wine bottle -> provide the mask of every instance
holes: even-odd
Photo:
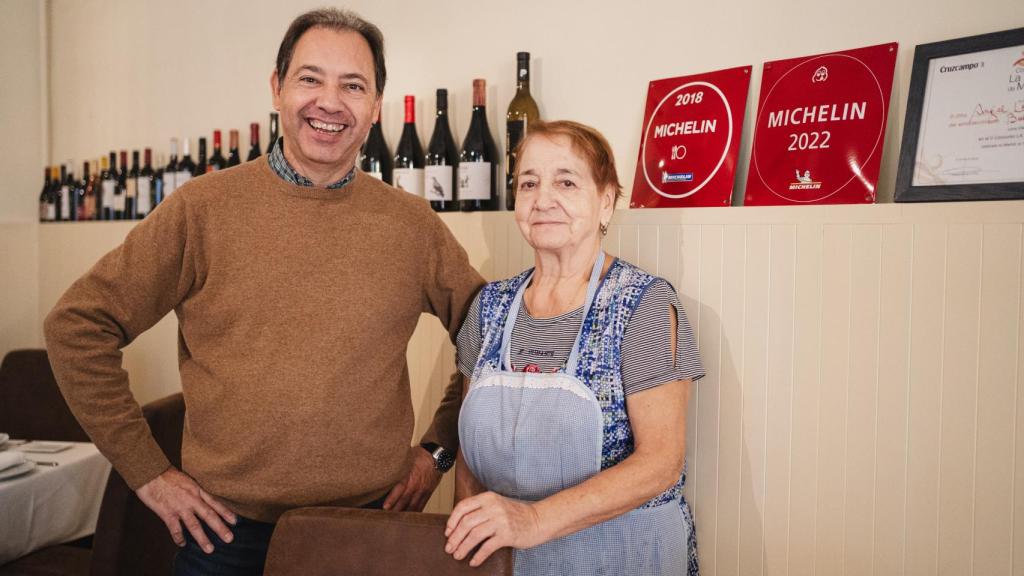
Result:
[[[50,192],[52,185],[51,177],[52,173],[52,168],[48,166],[44,168],[44,184],[39,197],[39,222],[48,222],[52,220],[50,216]]]
[[[395,153],[393,174],[395,187],[399,188],[419,197],[423,197],[424,177],[424,157],[422,147],[416,131],[415,120],[415,97],[407,94],[404,98],[405,117],[402,134]]]
[[[113,204],[113,220],[121,220],[125,219],[126,193],[128,168],[127,163],[127,152],[122,150],[120,156],[120,170],[117,169],[116,163],[112,162],[112,171],[115,175],[116,182],[115,193]]]
[[[277,143],[279,135],[279,116],[277,112],[270,112],[269,129],[269,136],[267,150],[268,154],[273,151],[274,147]]]
[[[47,199],[48,205],[47,209],[48,221],[53,222],[59,222],[59,218],[58,209],[60,204],[59,199],[60,188],[61,184],[60,179],[60,170],[59,166],[54,165],[50,167],[51,175],[51,181]]]
[[[83,178],[84,192],[82,202],[82,220],[89,221],[97,220],[96,212],[98,176],[98,165],[96,160],[91,160],[84,166],[85,177]]]
[[[209,158],[205,172],[210,172],[223,169],[228,164],[222,153],[222,137],[220,130],[215,130],[213,134],[213,153]],[[203,143],[201,142],[200,156],[202,157],[204,152],[203,147]]]
[[[262,154],[261,152],[259,134],[259,123],[255,122],[250,124],[250,149],[247,157],[247,161],[251,161],[257,158]]]
[[[75,195],[76,213],[76,220],[81,221],[88,221],[88,206],[87,201],[92,199],[87,196],[87,192],[91,173],[89,161],[83,161],[83,176],[81,180],[76,181],[74,191]]]
[[[434,130],[428,145],[428,149],[425,157],[424,194],[435,211],[440,212],[459,211],[459,205],[454,193],[456,188],[456,168],[458,164],[458,151],[449,127],[447,89],[438,89],[436,93],[436,114]]]
[[[393,168],[393,160],[389,152],[382,130],[380,121],[372,124],[366,141],[363,147],[360,169],[368,174],[389,184],[392,184]]]
[[[163,152],[158,152],[156,163],[157,168],[154,172],[152,181],[153,189],[153,210],[163,201],[164,197],[165,167]]]
[[[140,170],[139,169],[139,151],[135,149],[132,153],[132,160],[131,169],[128,171],[125,183],[125,208],[123,218],[127,220],[136,220],[139,216],[138,212],[139,194],[138,183]]]
[[[239,149],[239,131],[234,129],[229,131],[229,154],[226,166],[230,167],[238,165],[241,163]]]
[[[179,185],[177,181],[180,169],[178,163],[178,138],[171,138],[171,146],[169,160],[164,168],[163,189],[162,199],[167,197],[173,193]]]
[[[73,172],[74,164],[72,160],[68,160],[66,164],[67,168],[66,173],[65,184],[67,188],[67,210],[65,213],[65,220],[70,221],[78,221],[79,193],[78,195],[79,184]]]
[[[152,168],[152,150],[149,148],[144,148],[143,166],[137,173],[137,184],[136,217],[139,219],[143,219],[151,212],[154,205],[153,190],[154,176],[154,172]]]
[[[117,185],[116,168],[116,153],[111,151],[107,160],[103,166],[103,171],[101,179],[101,191],[99,209],[100,219],[107,221],[114,219],[114,203]]]
[[[498,161],[496,147],[487,124],[486,111],[486,80],[476,78],[473,82],[473,109],[470,127],[463,142],[458,168],[458,196],[462,211],[491,211],[498,210],[500,205],[497,194],[497,167]]]
[[[68,177],[68,169],[66,163],[59,166],[58,180],[55,187],[56,192],[55,211],[55,221],[64,221],[69,220],[70,208],[71,205],[70,200],[71,191],[67,181]]]
[[[184,137],[183,141],[182,156],[177,165],[178,169],[175,178],[175,189],[181,188],[192,176],[196,169],[196,165],[190,155],[190,140]]]
[[[199,150],[198,159],[193,172],[193,176],[197,177],[203,175],[208,171],[206,137],[200,137],[198,141]]]
[[[515,174],[515,150],[519,143],[526,135],[530,124],[539,120],[539,113],[537,105],[530,92],[529,68],[530,54],[526,52],[517,52],[517,86],[516,93],[509,105],[506,117],[506,171],[505,202],[507,210],[514,210],[515,204],[514,178]]]

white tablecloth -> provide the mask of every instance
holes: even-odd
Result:
[[[92,443],[72,443],[72,448],[53,454],[37,453],[25,453],[26,459],[57,462],[57,466],[39,466],[28,474],[0,481],[0,565],[39,549],[79,538],[93,533],[111,466]]]

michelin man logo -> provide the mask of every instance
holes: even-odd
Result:
[[[824,66],[820,66],[814,73],[812,79],[812,83],[825,82],[828,78],[828,69]]]

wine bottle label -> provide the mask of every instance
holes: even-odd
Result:
[[[70,220],[70,204],[71,192],[68,186],[62,186],[60,190],[60,204],[61,208],[60,213],[63,220]]]
[[[56,221],[56,203],[49,202],[46,206],[46,221]]]
[[[413,168],[395,168],[393,171],[394,183],[395,187],[399,188],[419,197],[423,197],[424,183],[424,170]]]
[[[113,208],[115,195],[116,181],[112,179],[107,179],[102,181],[101,185],[102,189],[102,205],[106,208]]]
[[[136,209],[139,215],[145,215],[149,213],[152,208],[151,185],[150,179],[146,177],[140,177],[138,181],[137,192],[137,198]]]
[[[126,183],[126,196],[129,198],[137,198],[137,178],[129,178]]]
[[[174,192],[176,188],[176,178],[177,172],[165,172],[163,176],[162,185],[163,197],[165,198]]]
[[[181,170],[176,173],[175,178],[175,189],[179,188],[189,181],[192,177],[191,173],[187,170]]]
[[[428,166],[425,168],[424,189],[426,199],[432,201],[453,201],[453,195],[452,184],[453,166]]]
[[[126,194],[115,194],[113,204],[113,208],[115,212],[124,212],[126,205]]]
[[[383,176],[381,172],[372,171],[370,172],[366,172],[368,175],[379,180],[383,181]]]
[[[460,200],[489,200],[491,196],[491,162],[463,162],[458,165],[458,192]]]

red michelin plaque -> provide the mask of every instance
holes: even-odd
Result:
[[[873,203],[882,154],[897,48],[896,42],[847,51],[765,63],[746,188],[745,205]]]
[[[698,206],[721,206],[730,204],[742,125],[746,104],[751,67],[747,66],[698,75],[653,81],[649,87],[639,154],[630,204],[631,208]]]

